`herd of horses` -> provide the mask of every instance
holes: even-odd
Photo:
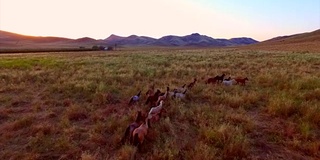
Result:
[[[121,141],[122,144],[128,143],[138,147],[139,149],[142,143],[143,143],[148,132],[148,129],[151,128],[150,121],[156,122],[160,119],[162,111],[164,110],[163,106],[166,101],[170,98],[184,99],[187,91],[192,89],[197,81],[196,77],[194,80],[187,85],[185,83],[182,87],[176,88],[171,91],[168,86],[165,92],[161,92],[159,89],[155,90],[155,85],[150,86],[148,90],[145,94],[147,97],[145,104],[151,106],[149,111],[146,116],[140,111],[138,111],[136,119],[133,123],[129,124]],[[236,84],[245,85],[249,78],[239,78],[231,79],[231,77],[225,79],[225,73],[220,76],[218,75],[214,77],[210,78],[205,81],[206,84],[222,84],[228,86],[233,85],[234,81]],[[129,101],[128,105],[131,106],[139,102],[141,94],[140,90],[137,95],[132,96]]]

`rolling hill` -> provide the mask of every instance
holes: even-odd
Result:
[[[276,37],[259,43],[246,46],[239,48],[251,49],[268,50],[289,51],[303,51],[316,52],[320,52],[320,29],[317,30],[312,32],[310,32],[304,33],[291,35],[283,36]]]

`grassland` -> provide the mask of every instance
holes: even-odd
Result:
[[[185,50],[157,49],[144,51],[82,52],[22,54],[0,55],[0,159],[129,159],[135,153],[137,159],[320,159],[320,53],[246,51],[209,49]],[[148,133],[147,138],[140,151],[129,145],[120,146],[119,142],[128,124],[134,121],[137,110],[148,111],[148,107],[142,104],[147,99],[143,95],[141,101],[137,106],[128,107],[127,103],[130,97],[140,90],[144,93],[153,82],[163,92],[167,86],[173,88],[191,82],[196,77],[198,81],[192,90],[188,91],[186,100],[171,100],[165,104],[166,111],[158,122],[154,123]],[[230,87],[219,85],[208,85],[204,83],[206,79],[222,73],[232,77],[248,77],[249,81],[246,86],[235,85]]]

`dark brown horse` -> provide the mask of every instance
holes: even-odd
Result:
[[[161,92],[159,91],[161,90],[157,90],[155,94],[150,96],[148,96],[147,101],[146,99],[145,105],[148,105],[150,102],[151,106],[155,105],[155,103],[156,103]]]
[[[213,83],[211,84],[218,83],[220,82],[221,84],[224,79],[225,74],[220,75],[222,76],[218,76],[218,75],[213,78],[209,78],[206,82],[206,84]]]
[[[220,75],[222,76],[216,76],[217,82],[219,83],[220,82],[221,84],[224,79],[225,74]]]
[[[131,139],[131,136],[134,130],[135,129],[139,127],[144,121],[144,120],[146,117],[147,116],[143,116],[141,112],[142,111],[138,111],[137,117],[135,121],[136,122],[131,123],[126,129],[125,133],[122,139],[121,138],[121,143],[124,144],[129,140]]]

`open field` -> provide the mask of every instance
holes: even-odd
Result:
[[[194,49],[184,50],[144,50],[103,52],[76,52],[54,53],[18,54],[0,55],[0,159],[125,159],[129,159],[135,153],[136,159],[307,159],[320,159],[320,53],[305,52],[243,51],[228,49]],[[173,88],[192,82],[195,77],[199,80],[188,93],[185,100],[169,100],[163,105],[166,110],[158,122],[152,123],[152,127],[148,131],[147,139],[143,144],[141,150],[137,151],[130,145],[119,146],[119,142],[128,124],[134,121],[137,110],[147,112],[150,107],[144,105],[146,98],[144,94],[152,83],[163,92],[167,86]],[[206,79],[223,73],[232,77],[248,77],[249,81],[246,86],[228,86],[205,84]],[[131,107],[127,107],[128,99],[139,91],[143,93],[139,104]]]

